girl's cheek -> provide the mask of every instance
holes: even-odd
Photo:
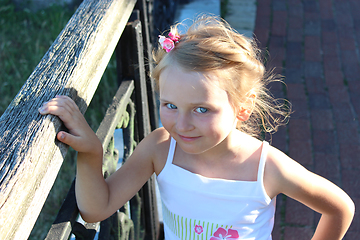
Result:
[[[170,114],[168,110],[160,110],[160,119],[163,126],[167,125],[172,121],[173,117],[171,113]]]

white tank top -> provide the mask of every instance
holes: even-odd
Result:
[[[194,240],[241,239],[271,240],[271,233],[273,228],[275,208],[275,198],[272,199],[266,194],[263,183],[264,168],[267,155],[268,143],[263,141],[262,151],[258,170],[257,181],[239,181],[205,177],[201,175],[190,172],[172,163],[175,151],[176,141],[172,138],[171,141],[167,161],[163,169],[157,177],[160,192],[161,196],[165,236],[165,240],[174,240],[179,239],[183,240],[194,239]]]

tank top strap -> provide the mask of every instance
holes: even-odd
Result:
[[[269,143],[263,140],[262,149],[261,155],[259,163],[258,174],[257,178],[259,182],[263,183],[263,181],[265,165],[267,157],[268,150],[269,146]]]
[[[171,137],[169,149],[167,158],[166,165],[171,164],[172,164],[174,156],[176,145],[176,141],[175,139]]]

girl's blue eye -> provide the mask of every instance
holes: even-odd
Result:
[[[209,110],[203,107],[199,107],[194,110],[198,113],[205,113]]]
[[[166,104],[167,108],[172,109],[177,109],[177,108],[174,104],[168,103]]]

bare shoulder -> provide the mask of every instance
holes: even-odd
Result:
[[[270,197],[275,197],[277,194],[282,193],[302,203],[319,212],[322,212],[324,203],[330,204],[333,201],[344,202],[349,202],[348,196],[337,186],[328,180],[308,170],[297,162],[279,150],[270,146],[265,167],[264,183],[266,191]]]
[[[154,169],[155,173],[158,175],[161,171],[165,165],[169,148],[170,144],[170,140],[171,138],[169,133],[162,127],[155,130],[148,135],[139,145],[139,147],[141,146],[142,151],[147,154],[150,154],[153,161]]]
[[[281,151],[271,146],[270,145],[265,166],[264,181],[265,188],[268,194],[271,198],[274,197],[280,193],[283,193],[287,195],[291,195],[296,194],[303,185],[304,179],[308,179],[314,177],[315,175]]]

